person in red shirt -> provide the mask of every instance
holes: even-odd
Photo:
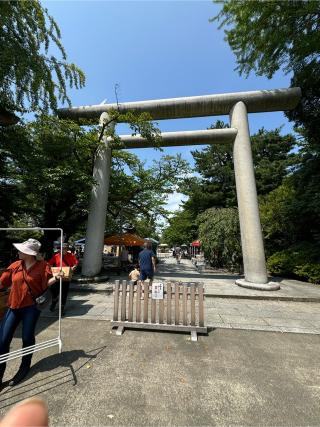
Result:
[[[62,267],[70,267],[73,272],[77,267],[78,261],[74,254],[68,251],[69,245],[66,243],[64,243],[62,249]],[[65,307],[69,290],[70,284],[70,280],[65,278],[62,283],[62,293],[61,298],[62,310],[62,314],[66,313],[65,312]],[[55,283],[50,289],[52,294],[52,303],[50,307],[50,311],[54,311],[54,310],[59,299],[59,283]],[[50,266],[55,267],[60,267],[61,263],[61,257],[60,251],[53,255],[49,262]]]
[[[13,244],[18,251],[19,260],[11,264],[2,274],[0,278],[0,291],[10,287],[10,292],[8,300],[8,309],[0,327],[0,355],[8,353],[13,336],[16,329],[20,322],[22,322],[22,338],[23,348],[31,346],[35,344],[35,327],[40,315],[40,311],[37,307],[34,299],[40,295],[50,286],[59,279],[52,277],[51,269],[48,263],[42,260],[37,260],[36,256],[38,255],[41,243],[34,239],[28,239],[26,242]],[[15,385],[24,379],[30,370],[32,353],[22,357],[21,364],[17,373],[9,383],[9,385]],[[6,363],[0,363],[0,390],[2,387],[2,381],[6,367]]]

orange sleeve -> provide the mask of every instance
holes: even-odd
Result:
[[[12,283],[12,270],[6,269],[2,274],[0,278],[0,289],[7,288],[5,287],[10,287]]]
[[[53,277],[53,275],[51,269],[51,265],[50,267],[49,263],[45,262],[44,272],[43,277],[42,284],[42,288],[45,290],[48,286],[48,282],[51,277]]]
[[[0,278],[0,289],[6,288],[11,286],[12,284],[12,275],[13,271],[21,265],[21,261],[17,261],[11,264],[7,268],[2,274]]]

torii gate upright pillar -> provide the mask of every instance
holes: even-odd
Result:
[[[94,183],[91,191],[91,195],[88,219],[86,232],[85,249],[82,267],[82,275],[92,277],[100,272],[102,265],[102,256],[104,240],[104,236],[108,198],[110,179],[112,156],[112,151],[105,135],[102,138],[103,143],[98,148],[95,159],[93,174]],[[100,125],[103,129],[110,120],[108,113],[105,112],[100,115]],[[106,126],[115,126],[113,123]]]
[[[238,285],[249,288],[265,290],[276,290],[280,288],[278,283],[268,281],[262,232],[259,211],[257,194],[249,130],[247,109],[245,103],[241,101],[234,105],[230,113],[231,127],[236,128],[238,131],[234,141],[233,151],[235,175],[241,237],[243,259],[245,279],[240,279],[236,281]]]

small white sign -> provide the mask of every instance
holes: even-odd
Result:
[[[159,282],[153,282],[152,285],[152,299],[163,299],[163,287],[164,289],[163,283]]]

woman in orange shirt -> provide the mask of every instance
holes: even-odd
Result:
[[[19,260],[11,264],[3,273],[0,278],[0,291],[11,286],[8,302],[8,309],[6,314],[2,321],[0,328],[0,355],[8,353],[14,333],[19,323],[22,322],[22,336],[23,348],[34,345],[35,343],[35,329],[40,313],[35,303],[34,299],[43,293],[47,288],[59,279],[52,277],[51,268],[44,260],[38,261],[36,257],[42,244],[34,239],[29,239],[22,243],[13,244],[18,251],[19,255]],[[15,385],[25,378],[29,371],[31,365],[32,353],[23,356],[20,367],[17,373],[10,382],[9,385]],[[0,363],[0,390],[2,385],[2,381],[6,366],[6,363]]]

